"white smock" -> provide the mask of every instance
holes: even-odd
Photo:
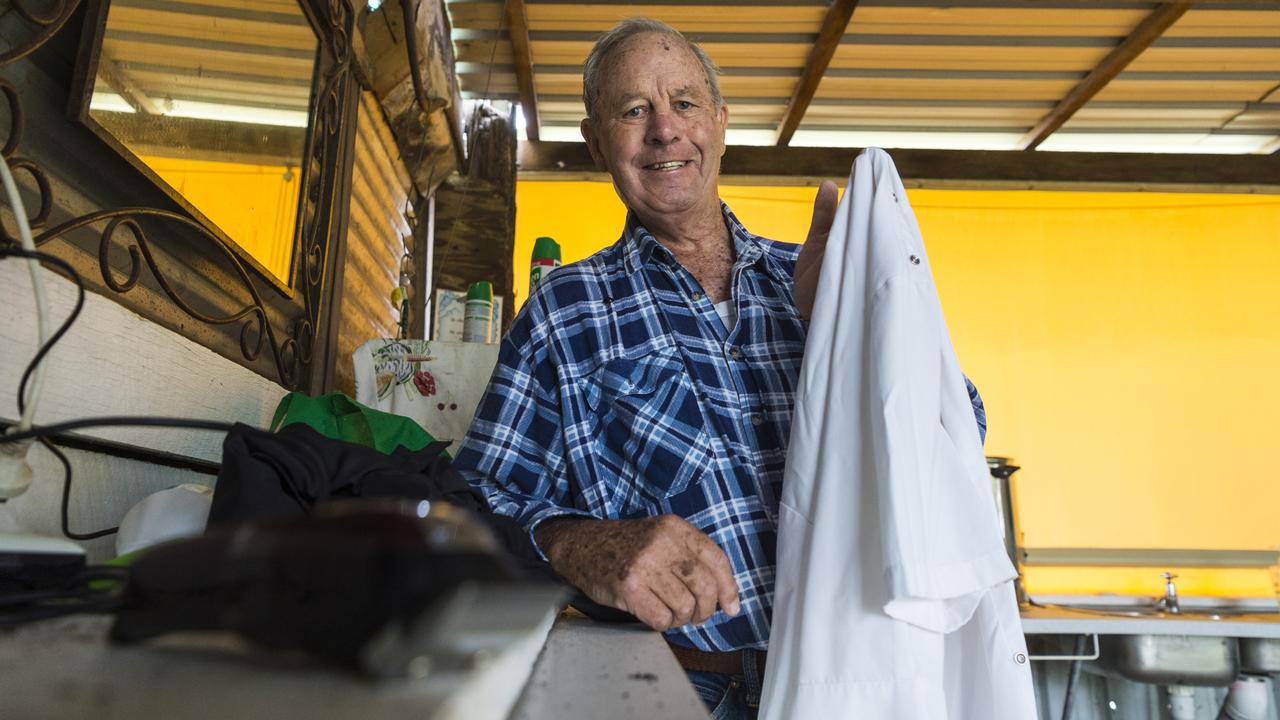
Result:
[[[760,720],[1036,720],[1032,681],[1012,581],[1016,574],[1002,544],[991,485],[970,400],[944,322],[920,232],[893,162],[883,150],[869,148],[857,157],[826,248],[800,376],[781,501],[774,609]]]

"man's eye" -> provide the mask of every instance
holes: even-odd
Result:
[[[675,103],[675,108],[678,110],[686,110],[690,109],[694,106],[690,101],[686,101],[682,100]]]
[[[643,109],[641,106],[636,106],[624,112],[624,117],[631,118],[637,118],[641,116]]]

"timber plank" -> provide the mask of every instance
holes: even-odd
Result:
[[[1210,189],[1228,186],[1265,187],[1280,192],[1280,155],[1194,155],[1172,154],[930,150],[926,149],[895,149],[890,152],[904,180],[1007,184],[1134,185],[1179,185],[1197,189]],[[722,175],[778,178],[846,178],[858,148],[750,147],[730,146],[722,162]],[[574,176],[597,172],[584,143],[541,142],[520,144],[520,172],[558,173]]]

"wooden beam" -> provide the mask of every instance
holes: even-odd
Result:
[[[1080,189],[1261,192],[1280,193],[1280,155],[1230,155],[1048,152],[895,149],[889,151],[904,181],[911,185],[1017,188],[1076,188]],[[837,148],[731,146],[722,160],[721,177],[730,184],[738,177],[766,179],[779,185],[828,178],[843,182],[859,149]],[[522,176],[582,178],[598,173],[584,143],[546,142],[520,143],[519,168]]]
[[[150,115],[161,115],[162,111],[148,95],[126,74],[124,66],[105,51],[101,51],[97,72],[98,76],[127,103],[138,113]]]
[[[1162,4],[1153,11],[1077,85],[1019,141],[1018,146],[1021,150],[1033,150],[1058,129],[1178,20],[1194,3],[1190,0],[1179,0]]]
[[[191,159],[215,162],[289,166],[296,168],[303,162],[306,133],[306,129],[271,125],[109,111],[93,111],[93,120],[136,154],[167,158]]]
[[[506,15],[522,109],[525,118],[527,138],[532,141],[539,141],[539,116],[529,35],[528,22],[524,0],[506,0]]]
[[[447,16],[443,0],[387,0],[377,15],[370,17],[364,28],[364,42],[370,62],[372,90],[391,129],[401,157],[416,187],[417,195],[427,197],[451,172],[465,167],[461,112],[462,99],[458,90]],[[408,46],[411,39],[415,42],[415,56],[422,62],[418,67],[410,64]],[[419,73],[416,84],[411,73]]]
[[[827,68],[844,35],[859,0],[832,0],[822,24],[818,37],[811,50],[804,69],[775,134],[776,145],[780,147],[787,146],[803,118]]]
[[[1280,137],[1277,137],[1276,139],[1266,145],[1258,151],[1261,154],[1271,154],[1280,151]]]

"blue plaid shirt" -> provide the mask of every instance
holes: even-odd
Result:
[[[626,520],[673,512],[704,532],[727,553],[739,591],[742,612],[732,618],[719,611],[705,623],[668,630],[668,641],[709,651],[767,647],[774,580],[777,516],[795,392],[807,331],[792,298],[794,268],[800,247],[751,235],[725,205],[722,209],[738,255],[731,274],[737,323],[727,330],[694,277],[630,214],[621,238],[610,248],[551,273],[530,297],[501,344],[497,368],[454,463],[487,497],[495,512],[516,518],[532,533],[542,520],[566,515]]]

